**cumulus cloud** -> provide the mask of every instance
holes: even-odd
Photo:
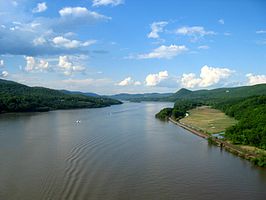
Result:
[[[178,55],[179,54],[183,53],[189,49],[187,47],[183,45],[179,46],[175,45],[171,45],[167,46],[163,45],[155,49],[151,52],[146,54],[141,54],[136,57],[139,59],[144,59],[159,58],[163,58],[170,59]]]
[[[150,25],[151,29],[151,31],[148,35],[148,38],[152,38],[156,39],[160,37],[159,34],[159,33],[163,32],[164,27],[169,23],[165,21],[161,21],[159,22],[154,22]]]
[[[70,54],[81,54],[88,53],[88,49],[84,49],[97,41],[93,40],[82,41],[76,40],[71,40],[62,36],[55,36],[57,34],[47,27],[38,26],[34,26],[31,22],[30,24],[24,24],[20,25],[16,31],[11,31],[8,29],[0,29],[0,46],[5,46],[5,48],[0,48],[0,54],[22,55],[33,56],[47,55]]]
[[[208,87],[216,84],[232,75],[233,71],[227,68],[210,67],[206,65],[201,68],[201,70],[200,77],[197,77],[196,74],[192,73],[187,74],[183,74],[181,78],[181,82],[182,86],[187,88],[204,87]]]
[[[33,40],[33,44],[36,46],[43,45],[47,42],[45,38],[41,36],[42,37],[38,37]]]
[[[47,10],[47,7],[46,2],[41,2],[43,3],[38,3],[36,7],[31,11],[34,13],[38,13],[43,12]]]
[[[121,4],[124,3],[124,0],[93,0],[92,2],[93,4],[91,5],[96,7],[101,6],[108,6],[106,5],[116,6]]]
[[[58,19],[53,19],[51,23],[52,28],[57,32],[63,32],[72,31],[77,28],[86,26],[101,21],[107,21],[111,20],[111,17],[106,16],[95,11],[90,10],[85,7],[65,7],[58,11],[60,16]]]
[[[59,12],[60,16],[64,18],[70,19],[77,18],[80,20],[81,19],[109,19],[111,18],[104,15],[97,13],[98,12],[88,10],[86,7],[66,7],[59,10]]]
[[[59,17],[49,17],[41,16],[43,17],[33,16],[27,12],[24,12],[24,5],[20,4],[16,7],[12,6],[11,1],[3,1],[5,10],[0,8],[1,22],[0,25],[0,46],[4,47],[6,48],[0,48],[0,55],[6,54],[17,55],[35,56],[60,55],[83,54],[88,53],[88,50],[83,47],[88,46],[91,41],[78,41],[73,40],[67,41],[67,46],[81,46],[77,48],[63,48],[54,44],[53,39],[58,36],[62,36],[66,39],[71,36],[68,33],[72,31],[99,21],[105,21],[110,18],[95,12],[93,12],[84,7],[66,7],[59,10]],[[6,10],[10,12],[1,12]]]
[[[13,0],[12,2],[11,0],[11,2],[13,6],[18,6],[18,2]]]
[[[57,47],[70,49],[84,47],[90,46],[90,45],[95,43],[97,41],[93,40],[90,40],[83,42],[76,40],[72,40],[65,38],[61,36],[60,36],[53,38],[53,42]]]
[[[219,19],[218,22],[219,24],[224,25],[225,23],[223,19]]]
[[[73,72],[84,72],[86,68],[82,66],[78,65],[74,65],[70,60],[68,56],[59,56],[59,59],[58,66],[61,71],[63,71],[64,74],[68,76],[71,75],[72,75]]]
[[[9,73],[6,71],[2,71],[0,74],[1,77],[7,77]]]
[[[212,31],[206,31],[204,27],[200,26],[194,26],[190,27],[186,26],[184,27],[182,27],[176,30],[177,35],[178,34],[185,35],[201,35],[199,36],[212,35],[216,33]]]
[[[168,72],[166,71],[162,71],[156,74],[150,74],[146,77],[145,82],[147,86],[156,86],[162,81],[168,78]]]
[[[266,75],[254,75],[250,73],[251,74],[247,74],[246,76],[248,79],[248,84],[251,85],[266,83]]]
[[[132,77],[128,77],[126,78],[117,84],[117,85],[122,86],[126,86],[133,85],[138,86],[136,85],[141,85],[141,82],[133,80]]]
[[[207,35],[213,35],[217,34],[213,31],[209,31],[205,30],[205,28],[201,26],[193,26],[191,27],[187,26],[183,26],[185,27],[178,28],[175,32],[176,34],[181,35],[192,37],[194,39],[191,41],[196,41],[198,39],[203,37]]]
[[[25,66],[24,70],[28,72],[37,71],[45,71],[49,70],[49,64],[46,60],[42,59],[40,59],[38,60],[31,56],[26,56],[25,58],[26,62],[26,66]]]
[[[266,30],[259,30],[255,32],[258,34],[265,34],[266,32]]]
[[[4,60],[0,60],[0,67],[3,67],[4,65]]]

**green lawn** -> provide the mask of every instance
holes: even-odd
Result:
[[[226,128],[231,126],[235,124],[237,121],[233,118],[229,117],[219,110],[213,109],[207,106],[203,106],[188,111],[189,114],[190,115],[180,120],[180,122],[190,126],[194,128],[210,134],[223,132]]]

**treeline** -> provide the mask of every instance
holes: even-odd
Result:
[[[96,97],[90,97],[82,95],[78,95],[66,94],[60,91],[46,88],[38,87],[29,87],[25,85],[10,81],[2,80],[0,78],[0,113],[7,112],[23,112],[46,111],[60,109],[88,108],[92,108],[108,106],[115,104],[120,104],[120,101],[108,98]]]
[[[189,100],[183,99],[185,100],[180,100],[176,101],[173,108],[165,108],[160,111],[160,112],[155,115],[156,117],[162,120],[166,120],[170,117],[176,120],[178,120],[184,117],[185,117],[186,114],[188,110],[195,108],[195,107],[203,105],[204,104],[200,101]]]
[[[256,96],[244,98],[200,98],[191,100],[185,99],[181,99],[176,101],[173,108],[167,108],[163,109],[158,113],[156,115],[157,118],[164,120],[170,117],[178,120],[184,117],[187,111],[194,108],[198,106],[204,105],[211,106],[224,112],[228,115],[238,120],[238,123],[235,125],[226,129],[225,134],[225,138],[231,141],[235,144],[251,145],[257,147],[261,148],[266,150],[266,95],[259,95],[261,96]]]
[[[252,97],[241,100],[237,102],[230,102],[222,104],[217,104],[215,107],[223,111],[228,115],[238,120],[237,124],[227,129],[225,133],[225,137],[229,140],[236,144],[250,145],[258,147],[266,150],[266,94],[261,96]]]

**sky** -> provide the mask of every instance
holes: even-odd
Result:
[[[0,0],[0,78],[15,81],[32,86],[42,86],[57,89],[64,89],[76,91],[93,92],[100,94],[163,92],[175,92],[181,88],[186,88],[191,90],[252,85],[266,82],[266,0],[155,0],[29,0]]]

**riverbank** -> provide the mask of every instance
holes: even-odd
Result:
[[[240,157],[250,161],[254,163],[256,165],[265,167],[265,161],[266,163],[265,156],[265,155],[255,153],[255,152],[244,149],[236,145],[232,144],[228,141],[222,140],[212,136],[206,133],[204,133],[189,126],[185,124],[175,120],[170,117],[169,116],[168,120],[177,125],[183,128],[196,135],[205,139],[210,143],[220,147],[221,149],[223,148],[229,152],[234,154]]]

